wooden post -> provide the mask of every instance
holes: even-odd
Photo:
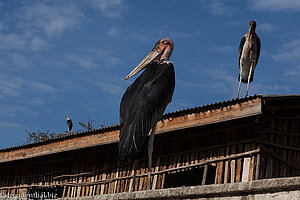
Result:
[[[230,176],[231,183],[234,183],[235,181],[236,167],[235,169],[236,164],[236,160],[234,159],[230,161],[230,166],[231,174],[231,178]],[[231,154],[235,154],[236,152],[236,145],[232,145],[231,148]],[[236,138],[236,134],[235,130],[233,130],[231,136],[232,134],[232,138]]]
[[[208,165],[205,165],[203,175],[202,181],[202,185],[205,185],[206,184],[206,180],[208,169]]]
[[[257,156],[256,169],[255,176],[255,180],[259,180],[260,176],[259,177],[260,173],[261,162],[260,155],[262,153],[258,153]]]

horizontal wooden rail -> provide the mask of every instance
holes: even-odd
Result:
[[[242,144],[249,143],[257,141],[258,138],[252,138],[254,139],[249,139],[225,144],[212,146],[208,147],[200,148],[188,151],[176,153],[166,154],[155,156],[153,156],[153,159],[159,158],[168,157],[176,155],[180,155],[184,154],[197,152],[214,149],[220,148],[228,146]],[[85,175],[91,175],[105,171],[112,170],[110,169],[115,169],[129,165],[134,162],[132,162],[124,164],[99,170],[88,172],[76,174],[62,175],[54,177],[53,179],[56,179],[68,177],[75,177]],[[147,161],[148,159],[148,158],[146,159],[140,159],[139,162]]]

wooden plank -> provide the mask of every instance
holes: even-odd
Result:
[[[223,174],[224,162],[222,161],[220,162],[219,163],[218,173],[217,182],[219,184],[221,184],[223,180],[222,181]],[[225,150],[225,148],[223,147],[221,148],[220,149],[220,154],[219,158],[224,158]],[[221,139],[220,143],[222,143],[222,141],[226,141],[225,136],[226,138],[226,134],[222,134],[220,137]]]
[[[224,177],[224,183],[228,183],[229,181],[229,161],[227,161],[229,160],[225,161]],[[225,157],[229,156],[230,154],[230,147],[229,144],[226,148],[226,152],[225,155],[226,153]],[[230,132],[226,132],[227,143],[229,142],[231,138],[230,139],[230,135],[231,137]]]
[[[152,181],[152,187],[150,188],[155,189],[156,189],[157,182],[158,178],[158,175],[154,175]],[[154,172],[158,172],[159,171],[160,163],[160,158],[158,158],[157,157],[156,162],[154,169]]]
[[[235,182],[236,168],[236,160],[234,159],[233,158],[230,162],[230,167],[231,173],[229,174],[231,174],[230,178],[230,182],[233,183]],[[236,153],[236,151],[237,145],[231,145],[231,155]],[[231,134],[232,139],[235,138],[236,138],[236,130],[233,130]]]
[[[248,181],[253,181],[254,179],[255,167],[255,163],[257,155],[255,156],[256,155],[252,155],[251,160],[250,166],[249,177]],[[251,146],[253,147],[250,149],[255,149],[255,145],[253,142]]]
[[[117,191],[117,185],[118,181],[116,181],[115,180],[114,185],[113,193],[116,193]],[[120,170],[118,167],[116,170],[116,178],[120,177],[119,176]]]
[[[108,152],[105,156],[105,160],[102,162],[104,162],[103,169],[106,169],[108,166],[108,162],[106,162],[104,161],[109,159],[109,157]],[[103,171],[101,175],[101,180],[106,180],[107,176],[107,171]],[[105,190],[105,184],[101,184],[100,191],[100,195],[104,194]]]
[[[202,185],[205,185],[206,183],[208,169],[208,165],[205,165],[203,175],[202,181]]]
[[[92,157],[90,164],[92,167],[92,171],[95,171],[96,169],[96,164],[97,156],[94,152],[91,157]],[[96,186],[94,185],[89,187],[89,191],[88,196],[92,196],[94,192],[94,190]],[[91,174],[91,178],[90,181],[93,182],[95,181],[96,174]]]
[[[79,173],[83,173],[84,171],[84,167],[86,159],[87,158],[81,155],[81,161],[79,165]],[[79,197],[82,196],[82,192],[83,188],[82,186],[79,186],[77,190],[77,192],[75,196],[75,197]],[[78,183],[80,183],[84,182],[84,175],[80,176],[78,179]]]
[[[116,183],[116,193],[120,193],[121,191],[121,180],[117,180]],[[118,172],[119,176],[119,177],[123,177],[124,176],[123,172],[124,174],[124,168],[126,168],[126,166],[124,166],[119,168],[118,167],[119,173]],[[132,168],[132,177],[134,172],[133,168],[132,166],[131,170]],[[133,181],[131,178],[131,185]],[[131,186],[130,187],[131,189]]]
[[[283,164],[280,175],[282,177],[286,177],[287,175],[287,165],[285,164]],[[285,121],[284,119],[284,124],[283,131],[286,132],[287,132],[288,128],[289,121],[286,119]],[[287,150],[284,149],[282,152],[284,154],[282,155],[287,161],[288,159],[287,152],[288,154]],[[283,137],[283,141],[282,141],[284,146],[287,146],[287,137],[285,134]]]
[[[272,178],[273,170],[273,157],[267,156],[266,166],[264,167],[266,167],[266,171],[265,178]],[[271,131],[272,130],[276,130],[276,124],[275,119],[272,119]],[[269,141],[272,142],[274,141],[274,136],[271,132],[271,134],[269,134]],[[270,147],[270,151],[273,151],[273,149],[274,148]],[[271,114],[274,115],[274,113]]]
[[[243,164],[242,177],[242,182],[248,182],[249,180],[250,167],[251,163],[251,157],[246,157],[242,160],[244,160]],[[252,145],[250,144],[246,144],[245,147],[245,151],[250,151],[252,149]]]
[[[146,181],[145,179],[148,179],[144,177],[138,177],[137,179],[135,189],[136,187],[135,191],[140,191],[144,189],[144,185]],[[148,162],[147,161],[143,161],[141,164],[140,170],[138,167],[137,170],[138,168],[137,172],[138,171],[137,175],[142,174],[146,174],[148,170],[147,171],[147,166]]]
[[[299,133],[300,132],[299,128],[300,124],[299,124],[300,122],[299,118],[295,120],[295,132]],[[293,146],[295,147],[299,147],[300,145],[300,141],[298,136],[297,138],[295,138],[294,144]],[[299,160],[300,153],[296,151],[294,154],[293,158],[294,162],[296,160],[300,161]],[[299,171],[295,170],[297,169],[292,169],[294,174],[295,174],[295,176],[299,175]]]
[[[238,182],[242,181],[241,180],[242,163],[242,158],[238,158],[237,161],[236,173],[236,177],[235,181]],[[238,145],[238,151],[239,153],[242,152],[242,145]]]
[[[164,172],[163,174],[159,176],[158,187],[158,189],[162,189],[164,188],[165,178],[166,174]],[[167,158],[163,158],[163,162],[162,162],[163,164],[161,166],[160,171],[162,171],[166,169],[167,169],[169,159]]]
[[[260,172],[261,162],[261,154],[257,154],[256,168],[255,175],[255,180],[259,180],[260,176]]]
[[[149,169],[148,168],[148,162],[149,161],[145,162],[145,175],[147,176],[142,176],[145,178],[140,182],[144,183],[142,185],[142,190],[146,190],[147,188],[148,173]],[[153,172],[153,164],[151,169],[152,171],[152,175],[153,177],[153,173],[156,173],[154,172]]]

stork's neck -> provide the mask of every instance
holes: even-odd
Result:
[[[174,62],[167,60],[161,60],[157,63],[160,64],[172,64]]]

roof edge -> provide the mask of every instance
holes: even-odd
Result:
[[[218,102],[211,104],[207,104],[202,106],[191,108],[189,108],[173,112],[171,112],[167,113],[162,116],[161,120],[163,120],[171,118],[178,117],[198,112],[204,112],[209,110],[213,110],[228,106],[229,105],[233,105],[238,103],[242,103],[248,101],[258,98],[262,98],[263,96],[267,97],[271,97],[268,95],[255,95],[251,96],[237,99],[238,98],[226,101]],[[50,139],[44,141],[21,145],[0,149],[0,153],[5,152],[29,148],[37,146],[44,145],[64,140],[96,134],[101,134],[107,132],[118,130],[120,127],[119,123],[118,125],[114,125],[97,129],[90,130],[86,131],[78,132],[73,133]]]

